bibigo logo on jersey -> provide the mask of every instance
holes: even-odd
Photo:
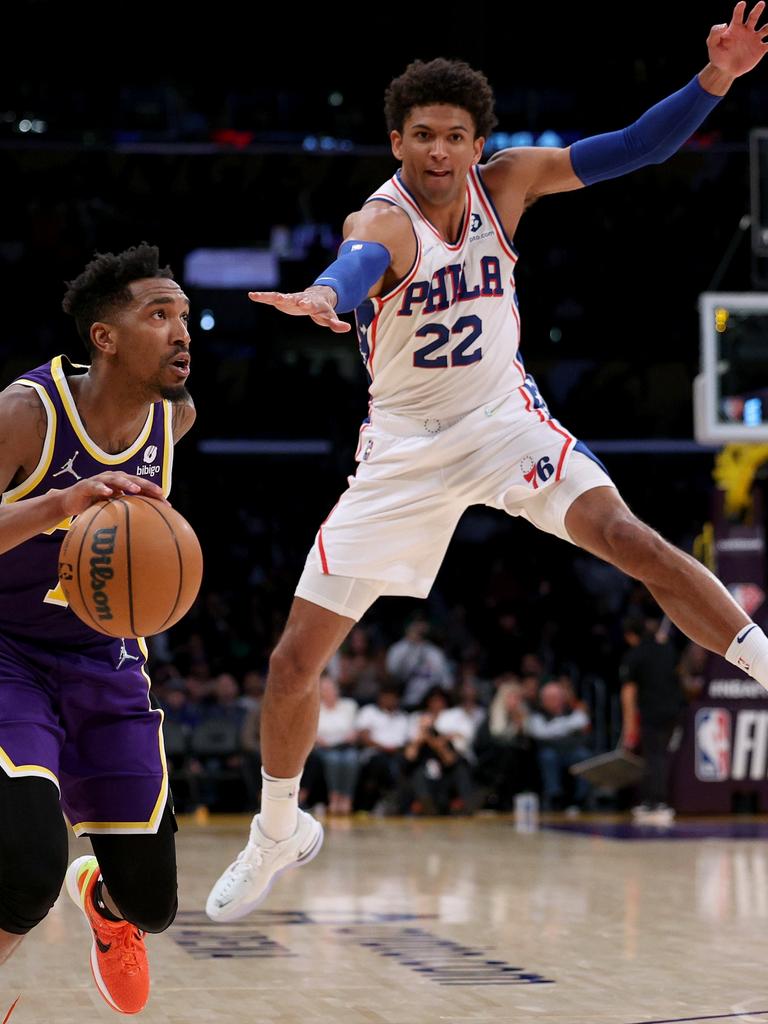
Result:
[[[731,712],[724,708],[701,708],[696,712],[695,723],[695,773],[698,780],[713,782],[722,781],[730,778],[731,758]]]
[[[138,465],[135,471],[135,475],[142,476],[147,476],[152,478],[161,471],[161,466],[153,464],[157,456],[158,452],[157,446],[153,445],[148,445],[144,451],[143,456],[143,461],[148,465]]]

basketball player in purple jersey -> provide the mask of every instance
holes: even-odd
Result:
[[[322,843],[322,825],[296,807],[301,769],[314,740],[318,713],[318,676],[352,626],[381,594],[427,596],[460,515],[470,504],[485,504],[519,517],[608,561],[644,583],[672,621],[696,643],[722,654],[768,688],[768,640],[706,568],[668,543],[631,513],[607,474],[589,450],[552,417],[519,356],[520,323],[513,276],[517,255],[511,240],[525,208],[544,195],[577,189],[668,158],[686,141],[739,76],[754,68],[766,53],[768,28],[757,26],[766,4],[760,0],[746,17],[746,4],[736,4],[730,23],[714,26],[707,39],[709,62],[683,89],[658,103],[627,129],[585,139],[565,149],[523,148],[499,152],[480,168],[484,141],[495,124],[492,93],[485,76],[459,61],[414,62],[389,87],[385,103],[392,149],[402,168],[347,219],[338,259],[305,291],[295,294],[251,292],[250,297],[290,315],[305,315],[339,333],[350,329],[336,314],[354,310],[360,349],[370,376],[370,417],[361,431],[356,475],[320,529],[298,585],[286,628],[273,654],[262,712],[263,800],[246,848],[212,887],[206,912],[217,921],[239,918],[261,902],[279,870],[311,860]]]
[[[157,248],[143,244],[119,254],[98,255],[69,286],[62,307],[73,317],[90,356],[90,366],[74,365],[61,356],[25,374],[0,394],[0,741],[0,964],[8,958],[24,935],[45,917],[66,879],[67,890],[88,919],[92,932],[91,966],[98,989],[112,1008],[126,1014],[141,1011],[149,995],[149,977],[143,935],[167,929],[176,912],[175,821],[170,803],[161,729],[162,713],[151,706],[144,641],[112,639],[92,630],[71,612],[57,583],[58,551],[73,518],[95,502],[114,495],[139,493],[163,501],[170,490],[173,445],[192,425],[196,412],[185,386],[189,371],[188,300],[167,267],[159,267]],[[62,808],[78,836],[89,836],[95,856],[80,857],[67,869],[68,838]]]

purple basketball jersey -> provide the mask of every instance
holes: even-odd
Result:
[[[46,411],[47,430],[39,463],[29,478],[2,495],[3,504],[35,497],[53,489],[63,489],[86,477],[114,469],[145,477],[160,485],[166,496],[170,489],[173,450],[171,402],[163,401],[153,404],[140,434],[127,450],[115,455],[103,452],[88,435],[77,411],[67,378],[86,369],[69,363],[66,357],[60,356],[17,379],[14,383],[35,389]],[[107,640],[84,623],[70,611],[58,583],[58,556],[62,540],[71,523],[70,518],[50,531],[36,536],[0,556],[0,633],[51,645],[79,646]]]
[[[0,556],[0,769],[12,777],[39,776],[59,786],[63,808],[77,833],[155,833],[167,799],[168,786],[161,727],[162,711],[152,709],[145,666],[147,650],[143,641],[109,638],[91,629],[70,611],[57,582],[59,549],[71,519]],[[40,461],[30,477],[4,494],[3,503],[25,500],[108,470],[119,470],[153,480],[169,493],[173,450],[171,402],[153,403],[141,432],[127,450],[114,456],[100,449],[88,435],[79,416],[66,378],[84,370],[58,357],[14,382],[34,390],[45,408],[47,428]]]

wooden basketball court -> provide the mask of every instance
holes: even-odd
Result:
[[[149,939],[154,992],[141,1019],[149,1024],[456,1024],[648,1024],[652,1022],[768,1022],[768,861],[765,819],[734,822],[735,838],[727,834],[724,822],[685,822],[671,830],[618,828],[619,819],[553,819],[534,834],[518,834],[510,818],[330,821],[323,851],[313,863],[279,878],[264,908],[240,923],[214,926],[201,911],[211,883],[244,843],[248,818],[230,818],[204,825],[182,820],[179,836],[180,914],[171,931]],[[22,994],[10,1024],[80,1024],[118,1019],[95,991],[88,968],[89,934],[81,915],[65,896],[0,972],[0,1022],[15,998]],[[87,853],[86,841],[72,841],[73,854]]]

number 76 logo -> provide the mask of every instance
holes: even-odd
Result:
[[[539,485],[539,479],[543,482],[547,481],[553,474],[555,470],[549,457],[545,456],[541,458],[536,462],[528,455],[521,462],[521,468],[525,480],[532,485],[533,489],[537,489]]]

